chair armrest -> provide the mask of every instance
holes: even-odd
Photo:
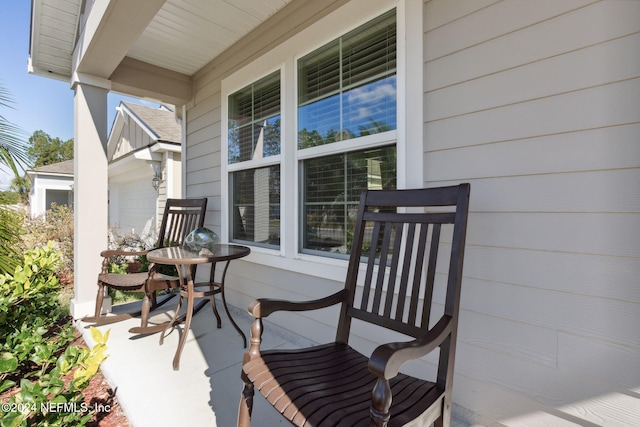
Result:
[[[277,311],[304,311],[320,309],[344,302],[347,300],[348,291],[345,288],[340,291],[325,298],[307,301],[293,301],[270,299],[257,299],[251,304],[248,310],[251,315],[256,318],[264,318]]]
[[[136,251],[113,250],[105,250],[100,253],[100,256],[107,258],[109,258],[115,256],[139,256],[146,255],[149,251],[150,250]]]
[[[384,344],[376,348],[372,354],[369,361],[369,370],[380,378],[387,380],[396,376],[403,364],[411,360],[415,360],[428,354],[442,344],[442,343],[450,334],[452,330],[452,317],[444,315],[435,326],[424,335],[412,341],[404,342],[399,342]]]

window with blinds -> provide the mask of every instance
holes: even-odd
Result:
[[[281,108],[280,91],[280,72],[277,71],[232,94],[228,99],[228,164],[262,158],[280,154],[280,112]]]
[[[280,166],[278,156],[281,150],[281,120],[280,71],[277,71],[235,92],[228,96],[228,165],[235,165],[229,176],[230,201],[229,206],[230,240],[235,241],[250,242],[257,245],[277,248],[280,244]],[[272,158],[267,167],[263,159]]]
[[[255,76],[255,80],[246,80],[250,73],[241,73],[226,80],[229,90],[223,85],[227,139],[227,164],[222,166],[227,182],[228,199],[225,206],[229,240],[287,254],[304,253],[323,256],[344,257],[349,253],[355,215],[361,189],[396,189],[397,164],[396,153],[397,102],[396,97],[396,10],[392,9],[335,39],[327,36],[328,43],[316,49],[322,36],[317,34],[307,44],[310,48],[303,57],[291,58],[297,48],[289,53],[283,51],[270,62],[268,54],[261,58],[267,65],[281,69],[266,76]],[[280,208],[286,206],[296,206],[296,213]],[[297,233],[281,233],[285,228],[290,231],[296,229]],[[299,183],[287,182],[286,179],[299,179]],[[295,127],[281,129],[281,123]],[[364,10],[361,16],[372,16]],[[284,66],[295,62],[295,67]]]
[[[303,214],[303,250],[320,251],[337,254],[346,254],[350,250],[352,234],[359,201],[360,193],[363,189],[396,189],[396,149],[396,145],[322,157],[305,161],[303,173],[304,191]]]
[[[390,131],[396,130],[396,13],[394,9],[316,50],[298,60],[298,151],[303,157],[300,189],[302,189],[300,236],[301,252],[338,256],[345,256],[350,249],[352,233],[361,189],[396,189],[397,164],[395,144],[389,145],[394,138]],[[351,140],[342,146],[346,152],[335,154],[327,144]],[[367,140],[366,148],[361,148],[359,137],[381,134],[379,138]],[[304,149],[326,145],[309,153]]]
[[[331,42],[298,60],[298,148],[301,149],[364,136],[396,129],[396,19],[395,9]]]
[[[231,239],[235,241],[249,242],[268,247],[278,247],[280,243],[280,168],[278,164],[268,167],[249,169],[231,173],[232,200]]]

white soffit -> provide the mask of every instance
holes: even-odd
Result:
[[[293,0],[167,0],[157,14],[128,51],[126,56],[156,66],[191,76],[216,57]],[[55,78],[66,79],[71,75],[72,59],[78,29],[82,0],[33,0],[33,10],[30,72]]]
[[[188,75],[192,75],[217,56],[250,32],[292,0],[284,0],[167,0],[151,23],[129,51],[128,56],[138,60]]]
[[[32,21],[29,69],[35,74],[66,80],[71,73],[72,57],[78,29],[78,22],[82,0],[34,0],[32,4]]]

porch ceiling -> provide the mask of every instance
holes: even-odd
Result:
[[[185,82],[204,66],[293,0],[135,0],[32,0],[32,12],[30,58],[30,73],[72,82],[78,73],[107,80],[124,80],[119,89],[125,89],[132,83],[126,81],[126,70],[134,69],[179,82]],[[173,98],[180,100],[180,95],[172,94]]]
[[[192,75],[217,56],[287,4],[290,0],[235,0],[231,1],[219,0],[167,0],[151,22],[129,51],[128,56],[138,60],[185,74]]]

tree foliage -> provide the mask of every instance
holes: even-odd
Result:
[[[26,175],[14,177],[11,181],[10,186],[10,190],[16,194],[18,202],[26,204],[29,200],[29,194],[32,188],[32,184],[30,178]]]
[[[0,164],[8,166],[16,177],[20,177],[19,168],[27,165],[27,155],[25,145],[21,137],[21,132],[19,128],[7,121],[3,115],[0,115]],[[3,206],[0,206],[0,273],[13,269],[15,267],[18,254],[15,247],[19,239],[21,221],[16,213],[10,211]],[[11,108],[11,101],[8,91],[0,84],[0,107],[7,108]]]
[[[28,155],[32,162],[35,168],[46,165],[58,163],[62,161],[73,159],[73,138],[65,141],[57,137],[53,137],[41,130],[36,130],[29,139],[30,146],[27,151]]]
[[[4,164],[10,168],[15,176],[20,176],[18,166],[25,166],[29,163],[25,144],[21,136],[23,132],[19,128],[8,121],[4,116],[0,114],[0,164]],[[7,108],[11,108],[12,101],[7,90],[0,84],[0,107]]]

